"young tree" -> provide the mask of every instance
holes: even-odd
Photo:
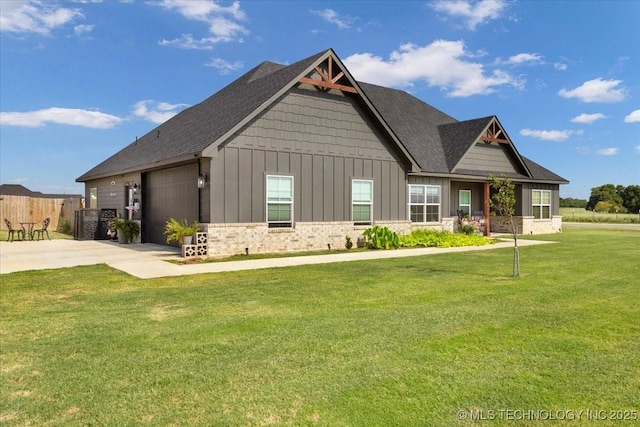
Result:
[[[509,178],[503,173],[499,179],[492,174],[489,177],[490,181],[490,185],[495,191],[490,200],[490,204],[492,208],[491,214],[499,217],[503,220],[507,221],[514,239],[513,277],[518,277],[520,274],[520,265],[518,243],[518,228],[517,224],[514,220],[516,199],[515,192],[515,186]]]

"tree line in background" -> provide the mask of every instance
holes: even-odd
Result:
[[[610,213],[636,213],[640,212],[640,185],[632,185],[626,186],[620,185],[606,184],[601,186],[592,188],[589,200],[569,198],[560,198],[560,207],[565,207],[584,208],[595,212]]]

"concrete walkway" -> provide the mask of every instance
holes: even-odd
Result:
[[[417,256],[456,252],[487,250],[512,247],[513,241],[503,241],[493,245],[451,248],[426,248],[371,251],[279,258],[180,265],[165,260],[181,260],[180,252],[177,248],[152,244],[132,244],[124,245],[108,241],[45,240],[37,241],[0,242],[0,274],[31,270],[52,269],[85,265],[105,264],[139,278],[144,279],[195,274],[224,272],[304,265]],[[550,243],[541,241],[526,240],[522,239],[518,241],[520,247]]]

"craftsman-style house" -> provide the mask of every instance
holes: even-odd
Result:
[[[515,146],[495,115],[461,122],[402,91],[356,81],[331,48],[288,66],[264,62],[199,104],[186,109],[76,179],[85,183],[87,204],[93,209],[117,209],[119,215],[130,214],[141,222],[143,242],[165,243],[164,224],[170,218],[200,220],[208,234],[208,255],[314,249],[343,246],[347,235],[354,239],[367,227],[375,223],[405,233],[417,227],[453,230],[458,214],[485,218],[485,231],[494,230],[495,224],[489,224],[489,174],[509,176],[516,185],[518,219],[522,234],[561,232],[562,223],[559,214],[559,185],[568,181],[519,154]]]

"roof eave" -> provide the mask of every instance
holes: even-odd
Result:
[[[421,171],[423,172],[410,172],[409,176],[433,177],[442,178],[479,182],[485,182],[489,181],[489,172],[485,175],[473,175],[450,173],[434,173]],[[525,183],[543,183],[564,185],[571,182],[565,179],[557,180],[529,178],[510,178],[512,182]]]
[[[132,173],[141,173],[164,167],[170,165],[184,164],[204,156],[200,153],[193,153],[159,161],[153,163],[149,163],[141,165],[133,166],[129,168],[121,169],[102,173],[92,174],[88,173],[76,178],[75,182],[84,182]]]

